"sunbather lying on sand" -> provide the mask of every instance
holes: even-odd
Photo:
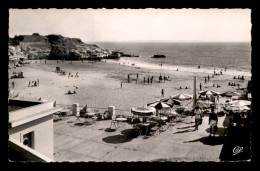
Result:
[[[68,94],[76,94],[76,93],[75,89],[72,93],[69,89]]]

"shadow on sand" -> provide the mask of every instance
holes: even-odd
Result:
[[[139,134],[136,132],[135,132],[131,129],[127,129],[120,132],[122,133],[120,134],[106,137],[101,140],[105,141],[103,142],[115,144],[129,142],[134,138],[138,137]]]
[[[184,133],[196,131],[195,129],[186,129],[188,130],[179,131],[172,133],[175,134]]]
[[[176,129],[187,129],[193,127],[195,127],[195,125],[192,126],[182,127]]]
[[[225,143],[225,139],[227,138],[223,137],[219,136],[221,137],[213,137],[205,136],[207,137],[202,137],[198,139],[188,141],[184,141],[183,143],[187,143],[200,142],[206,145],[211,145],[211,146],[224,144]]]
[[[117,130],[115,129],[107,128],[103,131],[108,132],[115,132]]]
[[[73,125],[78,126],[83,126],[85,124],[83,123],[76,123]]]
[[[215,134],[215,135],[224,136],[225,134],[225,128],[221,127],[223,128],[218,128],[218,130]],[[207,127],[206,132],[210,134],[210,128],[208,128]]]

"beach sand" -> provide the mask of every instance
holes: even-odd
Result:
[[[156,68],[140,67],[132,65],[132,63],[125,62],[125,64],[115,61],[113,62],[105,61],[90,63],[87,61],[82,62],[80,61],[65,61],[63,62],[59,61],[58,65],[56,60],[47,60],[46,65],[43,60],[41,61],[34,61],[22,67],[8,69],[10,77],[14,71],[17,72],[22,71],[24,75],[24,78],[11,79],[9,81],[11,93],[10,96],[11,97],[19,93],[18,99],[31,99],[36,100],[40,98],[43,100],[55,101],[59,104],[71,106],[74,103],[78,103],[82,106],[88,105],[88,107],[101,108],[106,108],[111,105],[118,109],[123,110],[116,113],[121,114],[129,113],[133,107],[146,106],[147,103],[153,102],[162,97],[161,94],[161,90],[164,89],[164,97],[167,97],[181,93],[193,95],[193,79],[195,75],[197,78],[197,91],[199,91],[199,84],[202,83],[202,90],[206,90],[208,89],[223,92],[230,90],[235,91],[237,87],[233,86],[228,86],[229,82],[241,84],[240,88],[247,86],[247,82],[252,79],[248,76],[246,76],[244,81],[233,78],[234,73],[230,74],[223,72],[224,75],[214,76],[206,85],[204,82],[205,76],[212,75],[207,72],[201,72],[201,69],[188,70],[184,68],[179,67],[179,71],[172,69],[162,67]],[[144,77],[150,77],[154,75],[153,83],[148,85],[143,83]],[[167,81],[160,83],[158,78],[161,73],[163,76],[170,77],[171,81]],[[29,81],[37,81],[38,78],[40,83],[38,87],[28,87]],[[66,76],[63,76],[55,72],[56,66],[58,66],[64,71],[66,71]],[[77,94],[67,94],[68,90],[72,91],[76,90]],[[139,78],[136,84],[136,74],[139,73]],[[219,88],[213,87],[213,84],[222,86]],[[11,82],[15,81],[15,86],[13,89]],[[74,77],[69,77],[68,76],[69,71]],[[130,77],[130,84],[127,79],[129,73]],[[75,77],[76,71],[80,77]],[[180,86],[184,88],[179,90]],[[189,89],[184,89],[187,86]],[[122,89],[121,86],[121,80],[122,82]]]

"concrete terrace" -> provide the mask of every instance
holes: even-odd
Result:
[[[150,136],[139,135],[132,133],[132,126],[126,123],[125,124],[125,128],[121,127],[112,132],[109,128],[111,123],[111,120],[98,121],[94,124],[89,125],[75,124],[76,116],[71,116],[63,118],[62,120],[54,122],[54,161],[60,162],[64,161],[77,162],[85,161],[83,162],[93,161],[97,162],[130,161],[159,161],[163,160],[170,161],[220,161],[219,157],[222,149],[224,139],[223,134],[223,128],[220,128],[225,117],[219,117],[219,130],[215,137],[209,137],[208,115],[204,117],[202,125],[200,125],[198,131],[194,131],[194,123],[190,124],[190,117],[184,118],[182,122],[174,123],[174,126],[158,135]],[[83,117],[80,122],[84,122]],[[191,119],[194,122],[194,118]]]

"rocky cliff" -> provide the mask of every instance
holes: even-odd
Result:
[[[102,49],[96,45],[87,44],[83,42],[77,38],[70,38],[64,37],[60,35],[50,35],[44,36],[37,34],[39,33],[35,33],[31,35],[24,35],[16,36],[10,39],[9,43],[9,47],[14,47],[19,47],[20,51],[29,59],[67,59],[72,60],[87,59],[93,57],[93,56],[98,57],[103,57],[108,55],[112,52],[106,49]],[[9,48],[9,57],[12,58],[12,53],[16,53],[15,50],[11,50],[11,52]]]

